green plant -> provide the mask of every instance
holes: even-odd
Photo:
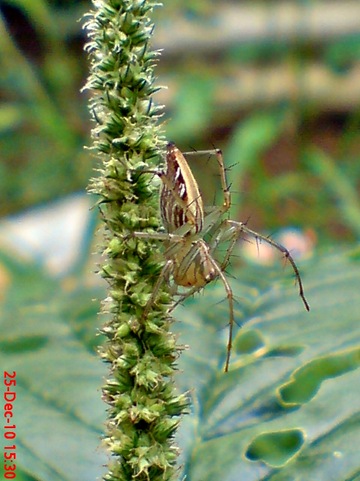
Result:
[[[161,251],[157,243],[131,238],[132,231],[150,232],[159,227],[156,188],[147,175],[136,172],[156,166],[164,142],[159,121],[161,110],[151,99],[156,90],[153,71],[158,52],[151,51],[148,44],[153,30],[150,15],[157,2],[144,0],[106,0],[94,2],[95,9],[88,17],[86,27],[90,40],[86,47],[91,59],[91,71],[86,87],[93,92],[90,108],[97,124],[93,131],[94,148],[100,155],[102,162],[98,177],[92,180],[89,190],[100,198],[98,202],[105,227],[105,238],[103,250],[106,260],[101,267],[101,273],[110,286],[103,312],[110,314],[110,319],[102,330],[107,339],[100,356],[110,365],[110,375],[103,389],[103,398],[109,406],[105,442],[113,456],[105,480],[163,480],[173,478],[177,454],[173,439],[180,415],[184,413],[187,406],[186,396],[175,392],[172,379],[179,350],[169,329],[171,324],[168,313],[170,299],[165,285],[161,286],[157,302],[144,316],[144,309],[150,297],[161,268]]]

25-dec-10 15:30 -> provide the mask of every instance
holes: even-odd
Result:
[[[4,392],[3,396],[4,402],[4,412],[3,417],[5,421],[3,428],[4,430],[3,436],[6,441],[3,450],[3,456],[4,462],[3,467],[4,471],[3,476],[6,479],[16,479],[16,467],[15,461],[17,456],[16,453],[16,445],[14,441],[13,444],[9,444],[16,439],[16,424],[14,424],[13,419],[14,414],[13,410],[16,399],[16,393],[14,389],[16,385],[16,371],[10,372],[4,371],[3,378]]]

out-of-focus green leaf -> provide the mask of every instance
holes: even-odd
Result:
[[[96,304],[90,311],[91,299],[96,292],[80,286],[75,278],[59,281],[51,280],[39,270],[23,261],[17,262],[1,256],[1,277],[3,285],[0,324],[0,360],[1,370],[10,373],[16,372],[16,386],[10,389],[16,393],[12,419],[16,427],[16,450],[18,467],[38,480],[82,480],[95,479],[101,475],[105,457],[100,447],[101,425],[105,418],[105,407],[101,402],[99,389],[106,369],[94,355],[94,350],[82,334],[86,323],[88,336],[91,331],[94,339],[96,332]],[[77,302],[69,314],[68,309],[76,296]]]
[[[311,479],[320,481],[356,479],[360,472],[360,464],[357,447],[360,441],[360,319],[360,275],[359,262],[351,259],[351,255],[334,253],[311,262],[303,269],[303,278],[311,312],[305,311],[294,287],[288,278],[273,285],[265,270],[258,271],[259,277],[252,288],[248,269],[235,274],[246,281],[232,280],[231,284],[239,303],[236,312],[237,321],[243,325],[236,333],[229,374],[221,373],[226,351],[228,311],[226,301],[216,304],[226,297],[222,285],[208,286],[204,294],[190,302],[186,308],[179,309],[176,316],[183,321],[178,326],[183,343],[190,345],[190,350],[179,362],[184,374],[181,378],[182,389],[190,389],[193,399],[193,413],[186,419],[181,438],[184,445],[184,474],[191,480],[276,480]],[[190,313],[191,306],[196,312],[196,318]]]
[[[283,114],[278,111],[273,112],[269,111],[256,114],[240,124],[234,130],[232,137],[225,153],[227,165],[231,165],[231,169],[229,169],[228,176],[233,191],[232,198],[232,202],[236,209],[240,209],[242,204],[243,194],[240,186],[246,172],[258,162],[260,157],[274,142],[279,136],[283,128]],[[234,213],[233,217],[237,218]]]
[[[196,139],[197,136],[202,135],[206,128],[208,128],[212,116],[213,104],[212,100],[214,85],[214,80],[210,77],[198,75],[194,75],[184,79],[177,95],[175,111],[172,116],[172,121],[167,127],[167,137],[170,139],[177,139],[177,142],[181,142],[182,139]]]
[[[335,164],[332,159],[319,149],[312,148],[306,151],[304,155],[306,161],[312,171],[319,177],[326,188],[333,194],[337,201],[338,208],[341,213],[344,223],[350,225],[354,232],[360,235],[360,203],[357,190],[353,184],[354,183],[352,178],[343,174],[342,170]]]

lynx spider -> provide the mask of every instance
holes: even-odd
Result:
[[[232,345],[233,328],[235,320],[233,292],[229,283],[224,274],[234,248],[241,234],[249,235],[259,241],[264,241],[280,251],[292,266],[299,289],[299,294],[307,311],[311,310],[305,296],[303,286],[298,268],[290,253],[285,247],[271,239],[248,228],[244,223],[222,218],[225,213],[230,209],[231,197],[226,178],[226,171],[221,150],[218,149],[183,153],[172,143],[168,143],[166,157],[166,170],[154,172],[160,177],[162,183],[160,197],[160,208],[162,220],[166,232],[153,234],[142,232],[133,233],[135,237],[140,238],[164,240],[165,246],[165,255],[166,261],[149,300],[144,310],[143,317],[146,317],[151,307],[155,302],[162,283],[172,277],[175,285],[184,287],[189,290],[182,295],[182,300],[199,291],[216,278],[220,278],[224,286],[229,306],[229,331],[224,371],[228,372]],[[184,156],[191,154],[214,154],[217,160],[220,173],[223,201],[222,205],[211,209],[208,213],[205,213],[202,198],[198,185]],[[229,246],[220,264],[212,255],[222,241],[229,241]],[[204,240],[204,236],[210,233],[211,239],[209,243]]]

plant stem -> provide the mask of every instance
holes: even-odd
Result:
[[[180,417],[187,410],[187,397],[176,393],[173,381],[176,360],[180,350],[169,330],[171,322],[168,314],[170,297],[165,283],[149,313],[144,319],[143,312],[162,267],[161,247],[157,241],[135,238],[130,234],[135,231],[154,232],[159,226],[157,187],[152,181],[153,176],[140,171],[155,169],[165,143],[159,122],[162,109],[153,103],[152,96],[157,89],[154,85],[154,66],[159,53],[148,48],[154,26],[149,17],[157,2],[144,0],[93,0],[94,10],[88,16],[86,27],[90,42],[86,47],[91,59],[91,70],[86,87],[92,91],[90,106],[96,125],[93,131],[93,146],[102,161],[98,177],[92,180],[89,189],[99,197],[99,205],[105,233],[102,251],[105,259],[100,271],[109,284],[108,296],[102,310],[111,317],[102,330],[108,341],[101,351],[102,358],[110,364],[110,374],[103,389],[103,398],[109,406],[105,442],[113,456],[105,480],[168,480],[174,475],[177,452],[173,439]]]

